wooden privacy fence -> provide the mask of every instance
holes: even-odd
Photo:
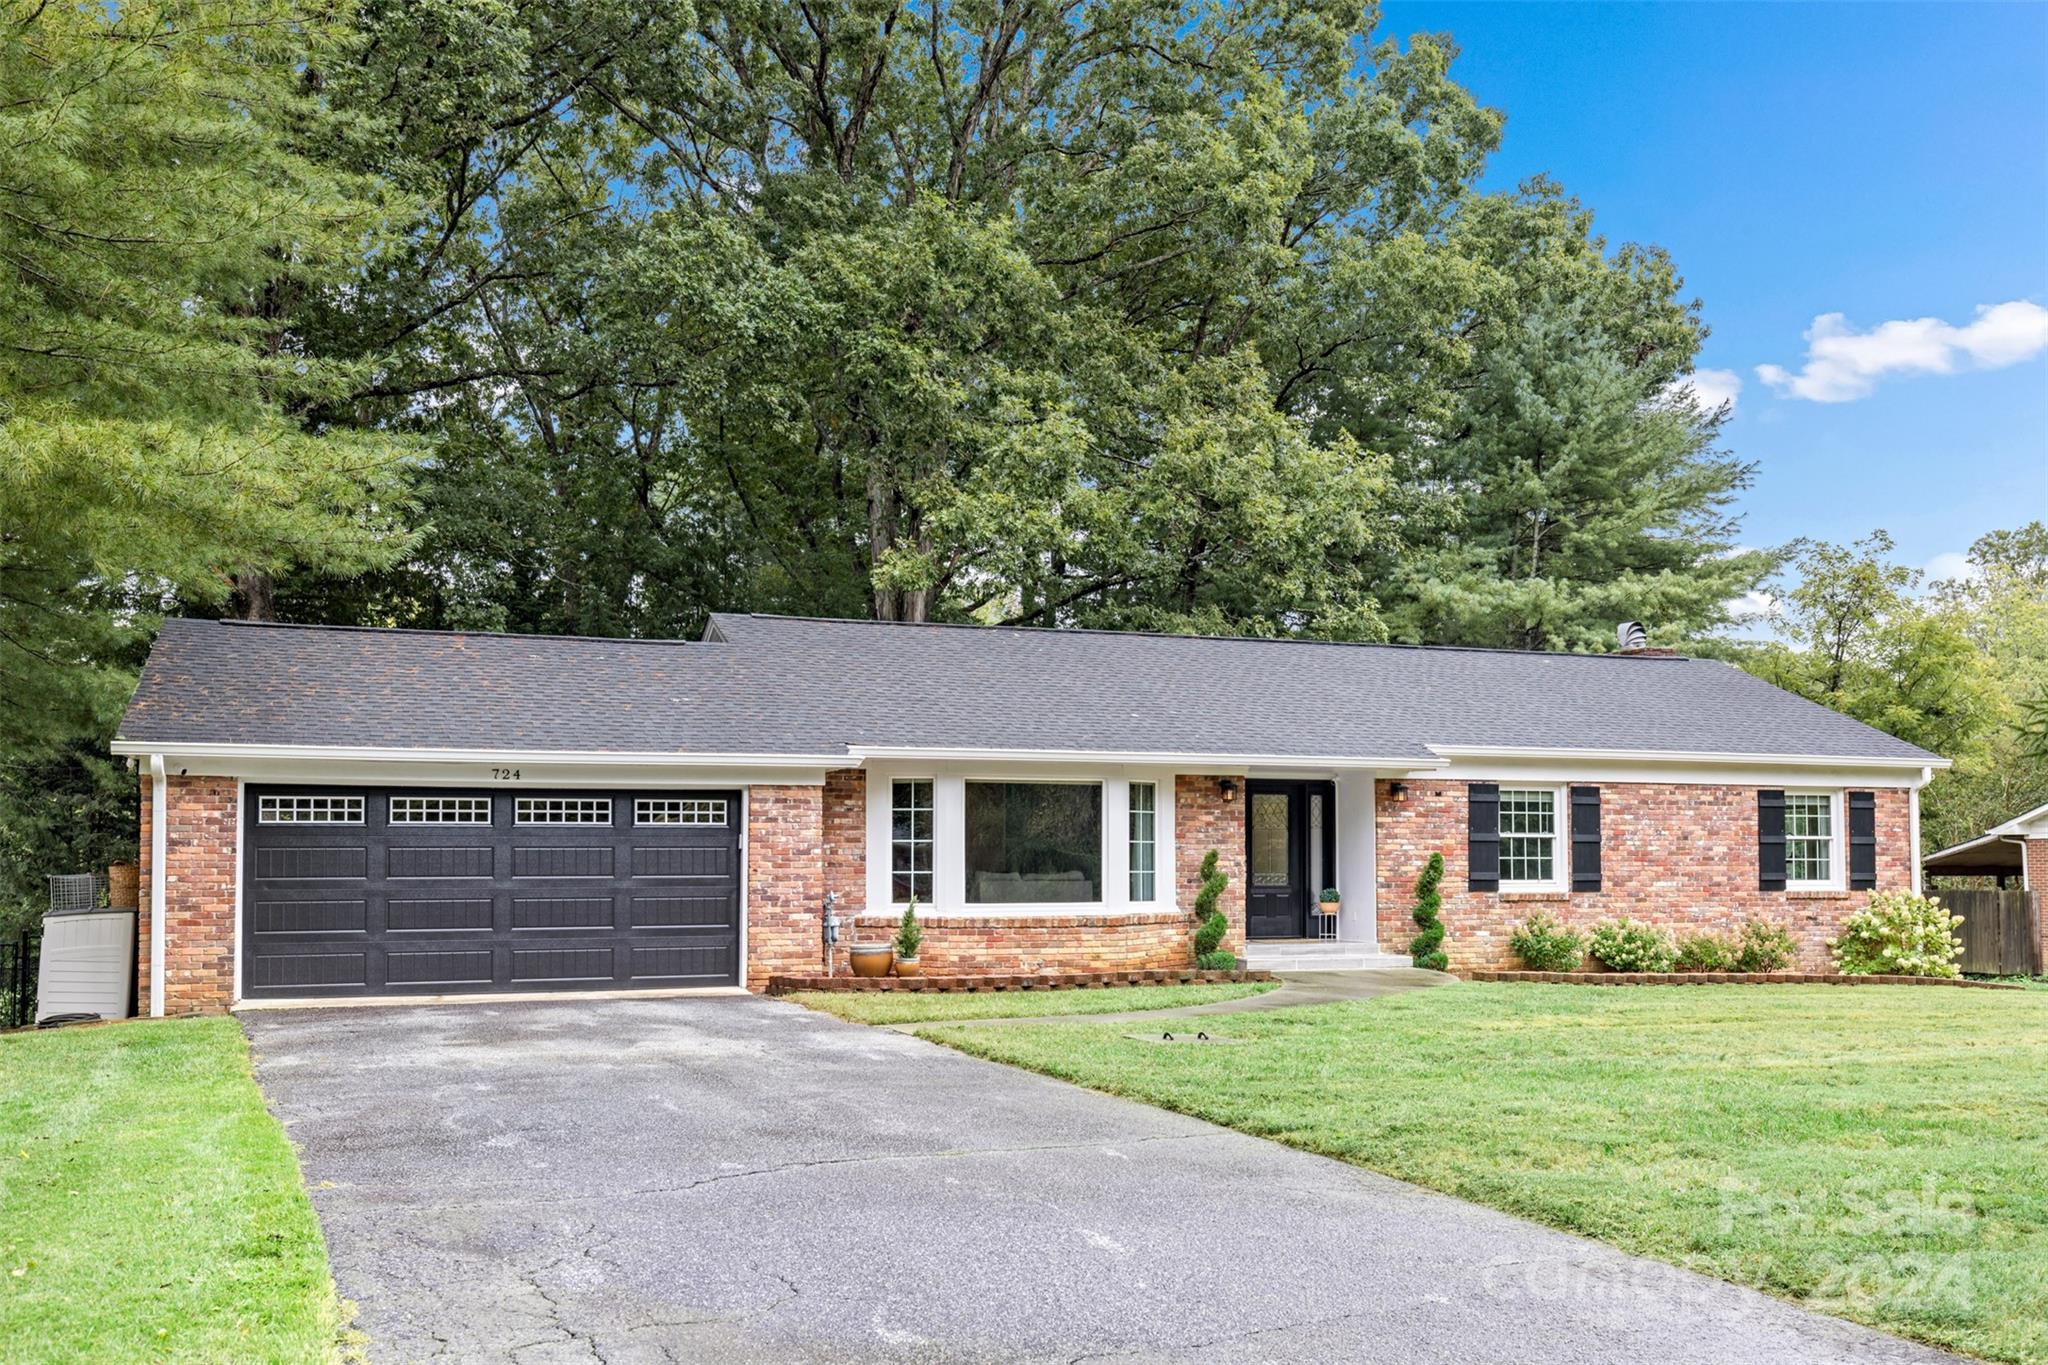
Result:
[[[2038,935],[2030,890],[1957,889],[1932,892],[1947,910],[1964,918],[1958,932],[1964,944],[1959,966],[1964,973],[1995,975],[2039,975],[2044,968],[2037,958]]]

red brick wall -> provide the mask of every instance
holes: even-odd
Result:
[[[1170,969],[1184,969],[1193,966],[1192,923],[1185,911],[1041,915],[919,916],[925,934],[919,954],[920,970],[927,975],[1024,974]],[[861,915],[853,937],[863,942],[884,943],[893,937],[897,922],[891,915]],[[843,953],[835,968],[842,973],[849,969]]]
[[[234,935],[235,849],[238,813],[234,778],[169,776],[166,794],[165,944],[165,1013],[171,1016],[225,1011],[232,1003]],[[138,1010],[147,1015],[150,1002],[150,913],[153,879],[150,785],[146,772],[141,785],[140,870],[137,988]]]
[[[2039,942],[2036,947],[2035,959],[2041,970],[2048,971],[2048,839],[2028,838],[2022,844],[2025,863],[2025,884],[2030,891]]]
[[[1201,885],[1199,866],[1211,848],[1219,850],[1219,869],[1230,881],[1219,902],[1230,926],[1220,947],[1241,954],[1245,940],[1246,810],[1243,778],[1234,778],[1236,799],[1224,801],[1218,776],[1178,775],[1175,781],[1175,816],[1174,841],[1177,870],[1177,904],[1190,911]]]
[[[1832,968],[1826,944],[1849,914],[1866,903],[1867,893],[1765,892],[1758,889],[1755,786],[1602,783],[1602,891],[1597,893],[1503,893],[1467,891],[1466,783],[1408,780],[1406,802],[1394,802],[1388,781],[1377,788],[1377,918],[1383,951],[1402,953],[1415,932],[1411,916],[1414,884],[1433,850],[1444,854],[1443,917],[1452,969],[1516,966],[1506,940],[1512,929],[1536,909],[1548,910],[1566,924],[1582,927],[1623,914],[1681,935],[1704,931],[1731,933],[1752,917],[1789,929],[1799,946],[1798,965],[1807,971]],[[1908,792],[1881,788],[1876,791],[1878,885],[1882,889],[1910,889],[1913,880]]]
[[[748,793],[747,904],[747,959],[744,978],[748,990],[763,991],[771,974],[816,972],[823,966],[822,899],[826,883],[823,786],[756,785]]]
[[[823,828],[826,889],[837,896],[838,913],[844,918],[858,913],[865,908],[866,772],[856,769],[828,771],[823,794]]]

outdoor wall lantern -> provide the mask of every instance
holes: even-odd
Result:
[[[1233,803],[1236,799],[1238,788],[1237,782],[1230,778],[1220,779],[1219,786],[1220,793],[1224,803]]]
[[[1392,800],[1398,803],[1405,802],[1407,795],[1407,788],[1405,784],[1400,782],[1392,782],[1389,787],[1389,793]]]

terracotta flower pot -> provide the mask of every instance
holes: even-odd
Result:
[[[1321,901],[1318,907],[1320,915],[1333,916],[1339,914],[1341,907],[1341,901]]]
[[[855,945],[850,948],[849,954],[853,975],[860,978],[880,978],[888,976],[893,956],[893,948],[887,944],[879,945]]]
[[[921,965],[917,957],[897,957],[894,966],[895,975],[901,978],[913,978],[921,976]]]

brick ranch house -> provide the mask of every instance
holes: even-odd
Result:
[[[245,1000],[766,984],[771,974],[843,970],[846,942],[882,940],[913,893],[925,919],[928,974],[1186,967],[1198,864],[1213,847],[1227,876],[1228,945],[1266,963],[1321,950],[1335,966],[1405,962],[1414,881],[1433,851],[1446,858],[1444,913],[1453,968],[1506,964],[1509,928],[1539,907],[1579,924],[1627,913],[1672,929],[1731,928],[1752,916],[1788,925],[1808,966],[1866,890],[1917,884],[1918,790],[1946,761],[1723,665],[1650,649],[1581,655],[717,615],[700,642],[658,642],[168,620],[113,745],[141,771],[144,897],[138,994],[151,1015],[217,1011]],[[1342,893],[1334,944],[1304,944],[1311,905],[1326,886]],[[848,926],[837,951],[824,942],[828,902]]]

